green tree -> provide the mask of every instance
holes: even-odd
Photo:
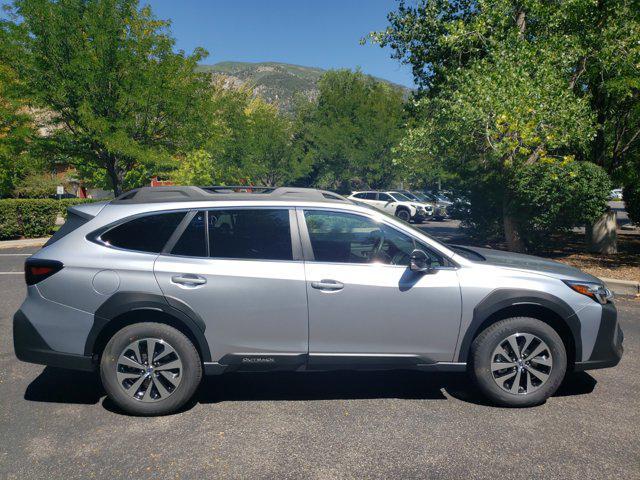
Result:
[[[398,160],[418,163],[422,154],[426,164],[436,164],[457,177],[458,183],[471,197],[487,199],[471,208],[491,208],[481,214],[488,223],[500,221],[503,233],[512,249],[523,250],[526,245],[521,236],[529,230],[531,219],[519,204],[521,184],[515,181],[533,165],[542,162],[556,162],[559,168],[569,168],[571,159],[595,159],[592,152],[602,129],[600,111],[594,107],[594,95],[588,83],[587,65],[598,71],[608,55],[624,56],[611,71],[626,72],[624,92],[619,98],[632,102],[634,77],[637,81],[637,12],[630,1],[616,0],[608,3],[590,0],[573,0],[564,2],[496,0],[421,0],[415,6],[400,2],[398,10],[389,14],[390,26],[384,31],[371,34],[383,46],[391,46],[395,57],[411,65],[419,88],[415,109],[418,117],[398,150]],[[605,208],[604,200],[598,209],[589,209],[592,215],[579,221],[593,221]],[[600,64],[590,57],[599,39],[602,51]],[[627,132],[626,146],[635,142],[629,121],[623,129]],[[593,188],[603,188],[604,182],[595,181],[590,184]],[[592,169],[583,169],[585,174],[600,178]],[[531,181],[543,181],[541,176],[532,176]]]
[[[309,105],[300,104],[297,122],[296,143],[300,155],[306,156],[314,166],[309,178],[309,183],[322,187],[347,190],[353,186],[364,185],[376,188],[388,185],[395,177],[396,169],[392,159],[392,150],[400,139],[404,120],[403,97],[400,90],[378,81],[358,71],[338,70],[325,73],[319,83],[319,97]]]
[[[15,29],[7,22],[0,21],[0,197],[9,196],[13,193],[16,183],[38,166],[30,154],[30,147],[36,139],[36,125],[25,94],[23,81],[21,81],[15,68],[10,65],[19,62],[19,56],[12,39],[15,35]]]
[[[171,177],[180,184],[234,184],[255,183],[272,186],[293,182],[308,172],[309,168],[304,156],[296,154],[293,144],[293,121],[279,111],[276,105],[266,103],[262,98],[254,96],[249,86],[229,87],[223,79],[218,79],[211,87],[206,104],[207,113],[204,117],[204,130],[207,134],[196,151],[191,152],[179,160],[179,167]]]
[[[246,170],[251,178],[256,179],[260,184],[268,186],[276,186],[294,182],[301,177],[309,173],[310,163],[307,157],[295,150],[292,143],[293,133],[293,125],[291,120],[280,113],[276,105],[269,104],[259,98],[255,98],[250,103],[245,112],[248,118],[248,124]]]
[[[58,126],[52,137],[60,151],[78,162],[79,171],[96,180],[106,177],[115,194],[119,194],[131,170],[151,171],[156,161],[168,162],[172,153],[191,150],[197,141],[198,129],[202,122],[200,106],[209,82],[205,76],[195,73],[194,68],[207,53],[199,49],[190,55],[173,51],[174,41],[170,35],[168,22],[155,19],[149,7],[140,8],[137,0],[16,0],[11,9],[14,28],[21,34],[18,43],[26,61],[18,62],[16,66],[35,103],[53,112]]]

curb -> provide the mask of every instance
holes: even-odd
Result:
[[[606,278],[600,278],[605,284],[614,294],[621,295],[636,295],[640,294],[640,282],[636,281],[630,281],[614,279]]]
[[[39,247],[43,246],[50,237],[43,237],[39,238],[25,239],[16,240],[0,241],[0,249],[8,249],[32,247]]]

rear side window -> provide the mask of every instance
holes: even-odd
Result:
[[[101,235],[100,239],[108,245],[125,249],[153,253],[159,253],[162,249],[178,225],[184,217],[185,212],[174,212],[172,213],[166,213],[142,216],[128,221],[109,230]]]
[[[292,246],[289,219],[289,211],[285,209],[242,209],[240,210],[212,210],[208,212],[209,236],[209,256],[216,258],[253,259],[280,260],[292,260]]]
[[[376,200],[376,193],[374,192],[368,192],[366,193],[365,193],[363,198],[369,200]]]

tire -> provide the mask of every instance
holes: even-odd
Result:
[[[185,335],[176,329],[165,324],[146,322],[127,326],[118,331],[108,342],[102,355],[100,363],[100,373],[103,385],[109,398],[127,413],[143,416],[165,415],[176,411],[191,399],[199,385],[202,377],[202,363],[198,353],[193,344]],[[153,365],[149,369],[147,351],[148,345],[154,345]]]
[[[408,223],[411,219],[411,215],[409,211],[405,209],[398,209],[395,215],[400,219]]]
[[[540,320],[526,317],[516,317],[500,321],[483,330],[474,341],[471,348],[471,365],[470,372],[482,393],[494,404],[509,407],[527,407],[541,404],[555,392],[563,380],[567,369],[567,356],[563,341],[554,329]],[[505,369],[500,368],[500,363],[505,363]],[[520,350],[514,354],[515,349]]]

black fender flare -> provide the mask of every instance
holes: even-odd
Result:
[[[544,308],[553,312],[563,320],[570,331],[574,341],[575,349],[575,361],[581,361],[582,355],[581,324],[574,311],[568,304],[558,297],[547,293],[533,290],[504,288],[494,290],[483,299],[474,309],[472,321],[467,329],[461,342],[457,361],[466,362],[468,357],[472,342],[484,322],[494,314],[508,307],[526,305]]]
[[[94,315],[94,322],[85,343],[85,355],[93,355],[96,342],[104,328],[112,321],[123,314],[134,311],[161,311],[170,316],[186,328],[197,342],[197,346],[202,355],[204,362],[211,362],[211,353],[204,333],[206,326],[202,318],[185,303],[178,299],[157,294],[138,292],[117,292],[100,305]]]
[[[397,215],[399,211],[403,211],[403,210],[408,212],[411,217],[411,210],[409,207],[402,205],[399,206],[397,206],[395,211],[394,215]]]

